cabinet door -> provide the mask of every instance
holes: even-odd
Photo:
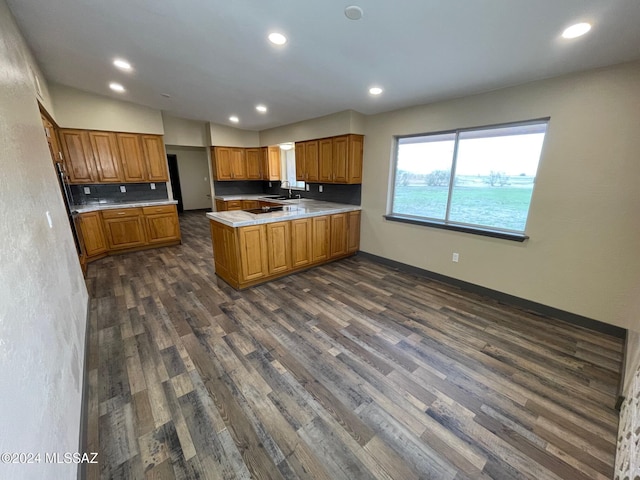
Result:
[[[252,180],[262,180],[261,154],[261,150],[258,148],[249,148],[245,150],[246,167],[246,171],[247,179]]]
[[[147,175],[140,135],[134,134],[118,133],[116,136],[120,155],[123,177],[125,182],[142,182],[146,181]]]
[[[305,147],[305,151],[304,155],[305,161],[305,181],[310,182],[316,182],[320,180],[319,169],[319,142],[315,140],[313,141],[308,141],[304,143]]]
[[[109,210],[103,212],[104,225],[107,241],[110,249],[114,250],[138,247],[143,246],[147,243],[146,241],[143,217],[141,209],[135,208],[129,209]]]
[[[239,238],[240,262],[241,267],[240,276],[240,281],[245,282],[258,279],[266,276],[268,271],[267,260],[267,249],[265,229],[265,225],[257,225],[253,226],[241,227],[237,229]]]
[[[147,239],[149,243],[163,243],[177,241],[181,239],[178,215],[175,205],[166,205],[168,206],[150,207],[143,208],[143,213],[145,217]]]
[[[45,115],[41,114],[43,125],[52,160],[54,163],[58,163],[62,162],[62,151],[59,144],[57,137],[56,128],[49,120]]]
[[[241,148],[232,148],[230,149],[232,180],[247,180],[247,175],[245,157],[245,149]]]
[[[318,217],[312,217],[312,263],[326,261],[329,257],[329,216],[320,216]]]
[[[90,140],[99,182],[107,183],[122,182],[124,178],[121,167],[116,135],[112,132],[90,131],[88,133]]]
[[[322,182],[328,183],[332,182],[333,176],[333,146],[332,139],[332,138],[319,140],[319,181]]]
[[[361,211],[355,211],[353,212],[349,212],[348,217],[348,230],[347,249],[348,253],[354,253],[359,250],[360,240],[360,227]]]
[[[224,200],[216,199],[215,200],[215,205],[216,211],[220,212],[221,211],[226,211],[226,203]]]
[[[291,226],[289,221],[284,222],[270,223],[266,224],[267,247],[268,269],[269,274],[276,274],[285,272],[291,269],[291,246],[290,248],[291,237],[290,230]]]
[[[305,145],[304,142],[295,142],[295,153],[296,175],[296,181],[305,181],[306,173]]]
[[[212,152],[212,158],[214,178],[219,181],[232,180],[231,155],[231,149],[227,147],[213,147]]]
[[[66,163],[66,170],[70,183],[95,183],[97,179],[89,136],[87,131],[66,129],[60,129],[60,137],[63,151]]]
[[[242,201],[240,200],[232,200],[230,201],[226,201],[225,204],[225,210],[227,211],[238,210],[242,210]]]
[[[312,223],[310,218],[291,221],[291,235],[292,245],[291,249],[292,265],[293,268],[301,267],[310,264],[312,261]]]
[[[332,215],[330,217],[330,258],[342,256],[347,254],[347,214],[345,213]]]
[[[347,182],[351,184],[362,184],[363,150],[364,137],[361,135],[349,135],[348,158],[348,163],[347,167],[348,175]]]
[[[141,137],[147,172],[147,180],[150,182],[168,182],[168,177],[167,159],[166,156],[162,136],[154,135],[142,135]]]
[[[333,137],[333,149],[332,180],[336,183],[347,183],[348,177],[348,171],[347,173],[348,165],[349,143],[349,137],[347,136]]]
[[[281,179],[281,172],[280,149],[277,145],[268,147],[268,152],[269,176],[268,180],[276,181]]]
[[[107,249],[107,244],[103,228],[102,218],[99,212],[81,213],[79,225],[84,246],[84,250],[87,256],[90,257],[106,253]]]
[[[210,224],[212,239],[216,274],[222,278],[233,284],[237,288],[238,272],[236,249],[236,238],[234,229],[221,224],[217,222],[211,221]]]
[[[251,209],[260,208],[260,201],[256,200],[242,200],[241,202],[242,206],[242,210],[247,210]]]

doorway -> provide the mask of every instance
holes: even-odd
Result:
[[[173,154],[168,154],[167,157],[170,177],[170,181],[174,199],[178,201],[177,207],[178,213],[182,213],[184,209],[182,194],[180,183],[179,173],[177,161],[177,155]]]

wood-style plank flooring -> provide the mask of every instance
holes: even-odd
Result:
[[[409,275],[356,256],[238,293],[214,276],[208,220],[201,211],[181,215],[183,245],[105,258],[89,266],[90,315],[88,451],[99,452],[99,465],[89,465],[88,477],[106,479],[374,479],[611,479],[618,419],[614,406],[621,367],[623,341],[494,302],[440,283]]]

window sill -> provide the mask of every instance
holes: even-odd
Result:
[[[432,220],[421,219],[390,214],[383,216],[386,220],[417,225],[467,233],[483,236],[497,238],[519,242],[523,242],[529,238],[529,235],[507,232],[479,227],[475,227],[459,225],[454,225]]]

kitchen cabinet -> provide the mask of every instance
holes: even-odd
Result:
[[[326,139],[320,140],[320,181],[328,183],[351,184],[357,184],[362,183],[363,139],[362,135],[349,134]],[[331,140],[331,147],[329,149],[328,140]]]
[[[347,254],[347,240],[348,238],[347,213],[342,213],[340,214],[335,214],[330,216],[330,226],[329,257],[332,258],[343,256]]]
[[[291,264],[292,268],[302,267],[311,264],[312,260],[312,219],[310,218],[291,220]]]
[[[245,282],[256,280],[266,276],[268,271],[266,232],[265,225],[255,225],[238,228],[238,242],[240,254],[240,273],[239,280]]]
[[[218,181],[241,180],[247,180],[247,171],[245,159],[245,149],[233,147],[212,147],[212,170],[214,173],[214,179]]]
[[[336,214],[268,223],[234,228],[220,223],[214,220],[210,220],[216,274],[235,288],[244,288],[297,271],[351,255],[356,252],[359,245],[360,211]]]
[[[147,174],[140,136],[136,134],[121,133],[117,133],[116,136],[121,163],[123,180],[126,182],[143,182],[147,181]]]
[[[215,200],[215,207],[216,211],[220,212],[222,211],[226,211],[226,203],[224,200],[216,199]]]
[[[145,246],[147,242],[146,239],[143,213],[141,208],[125,208],[121,209],[106,210],[102,212],[104,224],[104,228],[108,245],[110,250],[128,249]]]
[[[270,275],[285,272],[291,269],[291,221],[269,223],[265,225],[266,229],[267,249],[268,272]]]
[[[249,180],[262,180],[262,152],[260,148],[246,148],[245,151],[246,173],[246,178]]]
[[[314,140],[312,141],[300,142],[296,143],[296,178],[298,181],[313,182],[319,182],[319,141]]]
[[[241,203],[241,208],[242,210],[246,210],[260,208],[260,204],[261,202],[257,200],[242,200]]]
[[[330,224],[328,216],[319,216],[317,217],[312,217],[312,262],[315,263],[327,261],[329,257],[329,230]]]
[[[225,210],[228,211],[237,210],[241,210],[243,209],[241,200],[232,200],[230,201],[226,201],[225,204]]]
[[[245,149],[241,148],[231,148],[231,152],[230,156],[231,162],[231,168],[232,178],[235,180],[246,180],[247,178],[246,162],[245,157]]]
[[[111,132],[95,131],[89,131],[89,137],[96,169],[98,183],[116,183],[124,181],[118,148],[116,134]]]
[[[143,207],[142,211],[144,216],[148,243],[153,244],[172,242],[179,242],[181,239],[177,209],[175,205],[162,205],[164,206]]]
[[[88,131],[83,130],[65,129],[61,129],[59,133],[62,146],[63,155],[65,159],[66,171],[68,177],[69,183],[94,183],[98,180],[95,168],[92,148]]]
[[[262,147],[263,164],[262,173],[263,174],[262,179],[266,181],[279,181],[281,177],[280,148],[277,146]]]
[[[347,248],[347,253],[355,253],[359,250],[360,242],[360,233],[361,211],[354,211],[348,213],[348,225]]]
[[[41,113],[41,117],[50,153],[53,163],[60,163],[63,161],[62,150],[59,143],[57,135],[57,130],[55,126],[45,115]]]
[[[150,182],[167,182],[169,178],[168,173],[167,161],[163,141],[163,137],[159,135],[141,135],[141,139],[147,174],[147,180]]]
[[[82,240],[84,253],[86,254],[88,260],[93,259],[92,257],[104,256],[107,252],[108,247],[103,227],[102,218],[100,212],[87,212],[79,215],[79,221],[77,222]]]

